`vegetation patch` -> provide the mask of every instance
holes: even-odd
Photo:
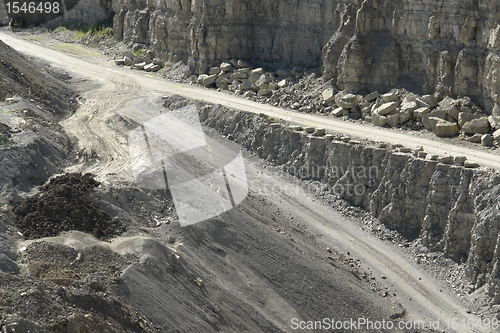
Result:
[[[73,23],[65,23],[60,25],[47,27],[46,30],[47,32],[56,33],[63,33],[69,31],[74,32],[74,41],[79,41],[86,38],[99,39],[105,38],[109,39],[113,38],[113,31],[112,27],[108,27],[101,22],[93,23],[95,24],[89,25],[82,24],[71,22]]]

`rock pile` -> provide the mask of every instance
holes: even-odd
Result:
[[[205,74],[197,76],[191,76],[191,71],[187,70],[184,74],[185,77],[190,77],[192,82],[196,82],[206,87],[213,87],[222,90],[228,91],[252,99],[263,102],[269,103],[277,107],[288,108],[308,113],[315,112],[328,112],[330,109],[322,103],[321,94],[321,90],[323,88],[323,81],[316,72],[308,72],[296,67],[290,70],[286,69],[279,69],[274,72],[265,71],[262,67],[254,69],[250,64],[245,61],[232,59],[232,60],[223,62],[219,66],[213,67]]]
[[[343,91],[336,93],[333,88],[328,88],[322,92],[323,102],[335,109],[330,112],[335,116],[347,115],[356,119],[360,118],[377,126],[398,127],[407,123],[411,126],[424,127],[441,137],[454,137],[460,132],[470,136],[471,141],[491,147],[495,142],[500,144],[500,120],[484,113],[467,98],[454,99],[450,97],[440,99],[438,95],[427,95],[421,96],[411,93],[404,94],[396,89],[382,95],[377,92],[373,92],[365,96],[351,94]],[[489,134],[494,131],[493,135]]]
[[[277,76],[273,73],[265,72],[263,68],[259,68],[253,69],[251,65],[246,61],[233,59],[227,62],[223,62],[218,66],[210,68],[207,74],[202,74],[197,77],[197,82],[206,87],[217,87],[218,89],[231,91],[237,94],[242,94],[246,97],[257,95],[260,96],[269,96],[276,90],[284,87],[288,84],[286,79],[278,80]],[[189,71],[186,76],[190,75]]]
[[[277,106],[309,113],[325,113],[337,117],[344,116],[351,119],[360,119],[378,126],[399,127],[430,130],[440,137],[453,137],[462,132],[471,142],[480,143],[486,146],[500,145],[500,118],[487,115],[467,97],[455,99],[437,94],[420,96],[402,89],[394,89],[382,95],[377,91],[362,95],[337,90],[316,77],[315,73],[308,73],[295,68],[291,71],[281,70],[274,72],[267,72],[260,68],[255,69],[247,62],[233,59],[211,68],[206,74],[201,74],[193,79],[200,84],[209,88],[213,87]],[[187,70],[184,76],[190,76],[191,72]]]
[[[121,58],[115,60],[115,64],[121,66],[130,66],[130,69],[143,70],[150,72],[156,72],[160,70],[164,66],[164,62],[156,57],[155,52],[150,50],[143,51],[136,55],[130,50],[126,50],[128,51],[123,52]]]
[[[138,43],[146,45],[172,63],[183,61],[197,75],[207,72],[208,67],[231,58],[257,59],[266,63],[283,63],[311,68],[321,68],[321,73],[326,81],[330,80],[342,90],[359,91],[363,89],[385,91],[397,86],[413,91],[441,92],[448,95],[471,96],[483,107],[492,108],[500,115],[500,87],[497,81],[497,74],[500,68],[500,12],[486,1],[434,1],[400,0],[390,1],[368,0],[360,1],[328,0],[278,1],[248,0],[202,1],[172,0],[167,1],[115,0],[112,6],[115,15],[113,25],[115,38],[128,45]]]

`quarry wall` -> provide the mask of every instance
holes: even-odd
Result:
[[[436,0],[265,0],[174,0],[156,1],[134,0],[113,0],[115,36],[130,44],[146,44],[166,60],[187,62],[194,74],[205,73],[209,67],[231,58],[266,63],[269,67],[292,66],[320,68],[323,75],[339,88],[355,92],[361,90],[388,90],[399,86],[421,94],[438,91],[451,96],[470,96],[488,112],[500,115],[500,87],[498,83],[500,64],[500,3],[492,0],[456,0],[452,1]]]
[[[36,12],[34,13],[24,13],[21,11],[16,14],[12,13],[8,14],[4,1],[0,2],[0,26],[9,24],[10,18],[15,18],[19,21],[19,27],[27,27],[38,26],[46,23],[53,24],[59,24],[65,22],[77,22],[91,25],[98,22],[105,22],[111,20],[114,13],[112,10],[111,1],[107,0],[65,0],[65,6],[67,11],[63,16],[64,10],[56,14],[54,13],[49,14]]]
[[[411,241],[418,238],[430,251],[439,252],[465,267],[472,291],[485,285],[486,293],[491,296],[494,303],[500,304],[500,206],[500,173],[480,169],[470,169],[423,158],[416,157],[412,154],[399,152],[395,149],[382,148],[354,141],[344,142],[331,135],[319,137],[288,129],[278,124],[270,125],[261,117],[239,112],[226,111],[219,108],[205,107],[199,115],[204,124],[215,129],[272,164],[279,166],[285,171],[303,180],[317,182],[321,192],[334,194],[354,205],[365,209],[389,228],[399,232]]]

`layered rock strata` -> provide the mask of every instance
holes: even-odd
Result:
[[[131,44],[137,43],[149,46],[164,60],[183,61],[189,64],[193,73],[201,74],[222,61],[234,58],[263,62],[271,66],[284,66],[322,67],[323,75],[341,90],[356,92],[363,89],[385,91],[397,86],[422,94],[438,92],[455,97],[470,96],[490,113],[500,114],[500,86],[497,81],[500,68],[500,4],[490,0],[473,1],[467,0],[442,1],[428,0],[351,0],[274,0],[270,1],[252,0],[170,0],[161,2],[113,0],[115,36]]]
[[[294,127],[286,128],[265,118],[208,107],[201,110],[200,117],[204,124],[232,138],[248,150],[304,180],[317,181],[323,192],[334,194],[356,206],[364,208],[388,227],[397,230],[411,241],[418,238],[432,251],[440,251],[459,264],[465,264],[472,290],[486,285],[486,291],[496,303],[500,303],[500,199],[500,174],[482,169],[468,168],[453,164],[453,159],[445,158],[439,160],[414,156],[426,156],[418,152],[411,154],[404,148],[389,149],[361,143],[348,138],[325,135],[320,129]]]
[[[89,25],[100,22],[105,22],[110,21],[113,17],[114,13],[112,9],[112,5],[111,1],[107,0],[80,0],[74,7],[62,16],[50,22],[50,24],[59,24],[63,22],[74,22],[74,21],[82,23]]]

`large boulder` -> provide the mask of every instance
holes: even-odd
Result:
[[[123,58],[124,57],[127,57],[133,61],[136,57],[136,56],[131,50],[127,50],[122,53]]]
[[[359,102],[357,96],[349,93],[341,92],[335,96],[335,101],[338,106],[343,108],[346,109],[352,109],[358,106]]]
[[[156,58],[156,53],[152,50],[147,50],[145,54],[145,56],[149,58],[150,60],[154,60],[152,59]]]
[[[158,65],[152,63],[150,64],[149,64],[145,66],[144,65],[144,70],[148,72],[156,72],[160,70],[162,66]]]
[[[481,143],[483,146],[490,147],[493,145],[493,137],[489,134],[484,134],[481,138]]]
[[[380,95],[378,91],[374,91],[367,95],[363,98],[363,102],[371,102],[377,99]]]
[[[452,137],[458,134],[458,127],[456,123],[455,122],[451,122],[437,118],[432,118],[438,120],[435,126],[435,134],[440,137]]]
[[[219,74],[221,71],[220,67],[211,67],[209,70],[209,74],[211,75],[215,74]]]
[[[407,122],[413,118],[412,113],[410,112],[402,112],[400,115],[400,124],[403,124]]]
[[[390,103],[385,103],[378,107],[376,110],[380,115],[384,116],[388,114],[397,108],[398,105],[397,102],[388,102]]]
[[[492,134],[493,138],[496,142],[500,144],[500,129],[498,130],[497,130]]]
[[[278,89],[278,84],[276,83],[270,82],[269,84],[269,88],[270,90],[274,90]]]
[[[145,63],[147,65],[152,63],[151,59],[148,57],[144,55],[140,55],[142,56],[136,57],[133,61],[133,65],[134,65],[141,63]]]
[[[236,79],[247,79],[249,75],[249,69],[243,68],[244,69],[239,69],[233,72],[233,78]]]
[[[413,101],[409,102],[407,102],[402,104],[401,108],[401,112],[403,113],[408,112],[413,113],[418,107],[417,103]]]
[[[430,111],[431,113],[431,109],[427,107],[421,107],[417,109],[413,112],[414,117],[420,118],[424,116],[424,115],[429,113]]]
[[[203,74],[199,75],[197,80],[198,82],[198,83],[202,84],[204,79],[208,77],[208,75],[206,74]]]
[[[142,62],[140,63],[136,63],[134,64],[129,68],[133,69],[144,70],[144,67],[147,65],[146,62]]]
[[[393,115],[389,115],[385,118],[387,118],[387,124],[391,127],[395,127],[400,124],[400,116],[399,114],[395,114]]]
[[[448,96],[446,97],[438,103],[439,107],[446,110],[450,108],[450,107],[454,105],[455,101],[454,99]]]
[[[475,119],[478,119],[484,116],[485,115],[479,114],[475,114],[468,112],[460,112],[458,116],[458,123],[459,127],[461,127],[466,123],[471,121]]]
[[[219,75],[216,74],[212,74],[214,75],[209,75],[203,78],[202,83],[205,87],[209,87],[210,85],[214,84]]]
[[[423,107],[427,106],[428,107],[433,108],[437,106],[438,104],[437,99],[435,95],[425,95],[415,101],[420,104]]]
[[[392,102],[398,100],[398,95],[394,92],[390,92],[385,94],[384,94],[381,96],[384,101],[387,102]]]
[[[263,68],[257,68],[253,70],[252,69],[251,73],[255,73],[261,75],[263,75],[265,72]]]
[[[230,63],[224,62],[220,65],[220,69],[224,72],[229,72],[233,70],[234,69],[232,65]]]
[[[216,87],[220,89],[227,90],[230,83],[231,83],[230,78],[231,74],[226,72],[222,72],[224,73],[219,74],[216,80]]]
[[[489,133],[490,129],[490,125],[487,117],[482,117],[478,119],[474,119],[465,123],[464,124],[461,129],[464,133],[473,134],[480,133],[485,134]]]
[[[447,97],[438,103],[438,104],[440,108],[446,111],[449,116],[455,120],[458,120],[458,115],[460,111],[458,107],[456,106],[456,102],[453,98],[449,97]]]
[[[256,86],[260,89],[269,89],[269,84],[272,80],[271,76],[267,75],[268,74],[264,74],[260,76],[260,77],[255,83]]]
[[[375,110],[372,114],[371,119],[372,123],[376,125],[377,126],[383,127],[384,126],[387,124],[387,117],[381,115]]]
[[[490,124],[490,127],[494,130],[500,129],[500,117],[496,117],[491,115],[487,117]]]
[[[448,109],[446,111],[449,116],[455,120],[458,120],[459,110],[457,106],[453,105]]]
[[[338,117],[342,116],[343,115],[345,110],[343,108],[339,107],[337,108],[332,111],[332,115]]]
[[[249,90],[258,91],[259,89],[255,84],[255,83],[248,79],[244,79],[246,80],[243,80],[240,86],[240,90],[247,91],[245,90]]]
[[[434,117],[429,117],[426,122],[429,130],[433,131],[434,133],[437,123],[440,122],[441,120],[446,121],[440,118]]]
[[[261,75],[262,74],[260,74],[254,72],[250,73],[250,74],[248,78],[249,80],[255,83],[256,82],[260,79]]]
[[[250,68],[252,67],[251,64],[246,61],[242,60],[238,60],[237,65],[239,66],[237,67],[244,68]]]
[[[427,129],[432,130],[433,130],[434,123],[431,123],[430,118],[434,118],[443,119],[443,121],[446,117],[446,111],[438,108],[438,109],[432,111],[422,116],[422,122]]]
[[[124,65],[129,66],[131,66],[133,63],[133,59],[130,58],[126,56],[124,56],[123,61],[124,61]]]
[[[329,103],[334,101],[335,99],[335,92],[334,88],[326,88],[322,93],[322,97],[325,103]]]
[[[277,85],[278,85],[278,88],[283,88],[287,86],[288,86],[288,81],[285,79],[281,79],[283,80],[279,81]]]

